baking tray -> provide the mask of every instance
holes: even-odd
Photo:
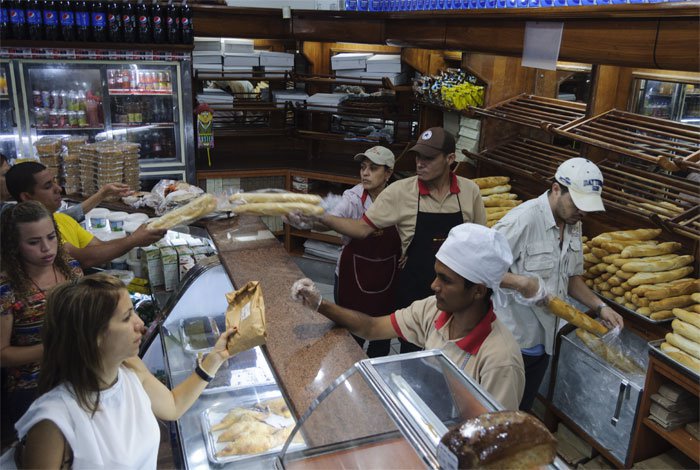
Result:
[[[225,448],[228,443],[217,443],[218,436],[225,430],[214,431],[209,430],[217,423],[230,411],[235,408],[245,408],[252,409],[256,404],[283,397],[279,391],[272,391],[247,398],[240,401],[234,402],[236,404],[218,404],[208,409],[201,413],[201,421],[203,434],[206,445],[207,456],[210,462],[217,464],[223,464],[241,461],[277,453],[283,448],[284,443],[263,452],[251,454],[243,454],[219,457],[216,453]],[[274,422],[282,426],[293,428],[296,423],[293,417],[285,418],[278,415],[273,415],[277,417]],[[298,443],[293,443],[288,447],[291,449],[298,449],[304,447],[306,444]]]
[[[623,311],[648,323],[655,324],[659,324],[668,323],[672,321],[675,317],[667,319],[659,320],[654,320],[646,316],[640,314],[635,311],[628,308],[624,306],[619,304],[613,300],[607,298],[603,296],[600,293],[596,292],[594,293],[602,300],[608,304],[617,308]]]
[[[700,382],[700,376],[697,372],[681,363],[677,361],[660,349],[660,346],[666,339],[660,339],[649,342],[648,345],[651,354],[655,356],[673,367],[681,370],[688,376],[697,382]]]
[[[217,316],[199,316],[182,319],[179,324],[179,331],[182,342],[183,348],[190,353],[202,353],[210,351],[219,337],[221,332],[225,331],[225,315],[219,315]],[[196,337],[188,335],[187,326],[200,322],[203,329],[202,334]]]
[[[276,383],[274,376],[259,346],[242,352],[227,360],[220,368],[217,372],[213,381],[209,383],[202,393],[203,394],[219,393],[246,388],[254,386],[259,387],[277,384]]]

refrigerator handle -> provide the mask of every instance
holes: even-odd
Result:
[[[629,392],[630,386],[628,380],[623,380],[620,384],[617,400],[615,411],[613,416],[611,419],[611,423],[614,427],[618,423],[623,401],[625,398],[629,398]]]

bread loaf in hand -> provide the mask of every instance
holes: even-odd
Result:
[[[296,202],[319,205],[323,200],[320,196],[311,194],[291,193],[282,192],[270,193],[257,193],[251,192],[249,193],[238,193],[234,194],[229,197],[230,202],[258,203],[291,202]]]
[[[217,200],[212,194],[205,194],[195,199],[183,206],[177,208],[148,223],[148,228],[156,230],[169,229],[178,225],[186,224],[196,220],[216,210],[217,206]]]
[[[558,297],[551,297],[547,304],[548,309],[555,315],[578,327],[595,334],[601,336],[608,332],[607,328],[598,322],[578,310]]]
[[[300,202],[270,202],[268,203],[251,203],[239,205],[233,207],[233,212],[240,214],[265,215],[277,216],[284,215],[294,212],[299,212],[305,215],[314,216],[323,216],[324,210],[322,206]]]

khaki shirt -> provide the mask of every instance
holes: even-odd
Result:
[[[536,275],[543,279],[548,292],[567,300],[569,277],[583,274],[583,257],[581,237],[581,222],[574,225],[565,225],[563,233],[563,242],[560,249],[559,234],[546,192],[537,198],[526,202],[513,209],[493,227],[505,236],[510,246],[514,261],[511,267],[511,272],[524,275]],[[522,349],[529,348],[543,343],[547,354],[552,355],[556,331],[558,331],[558,319],[548,311],[540,307],[530,307],[519,304],[509,295],[507,307],[497,309],[498,318],[511,330]]]
[[[523,361],[517,344],[511,333],[496,317],[492,309],[468,335],[456,340],[449,340],[449,328],[453,314],[437,310],[435,295],[413,303],[407,308],[398,310],[391,315],[392,325],[399,336],[426,349],[441,349],[460,368],[468,375],[474,379],[488,392],[508,410],[517,410],[524,391],[525,381]]]
[[[380,229],[396,225],[402,244],[402,251],[404,255],[414,236],[417,216],[419,198],[421,212],[438,213],[453,213],[462,210],[463,222],[470,222],[485,225],[486,221],[486,214],[478,186],[470,180],[452,174],[450,192],[441,200],[436,199],[430,192],[426,185],[415,176],[394,182],[381,192],[372,205],[364,214],[363,218],[372,228]]]

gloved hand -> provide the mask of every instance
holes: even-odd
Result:
[[[312,280],[307,278],[304,278],[296,281],[291,288],[291,296],[293,300],[301,303],[312,310],[317,311],[320,306],[323,299],[322,296]]]
[[[283,222],[292,226],[300,230],[308,230],[312,229],[314,224],[318,219],[317,217],[309,216],[304,215],[299,212],[292,212],[282,216]]]
[[[543,279],[536,275],[528,275],[526,278],[523,288],[519,289],[514,295],[514,299],[520,304],[528,306],[540,305],[544,303],[549,296]]]

